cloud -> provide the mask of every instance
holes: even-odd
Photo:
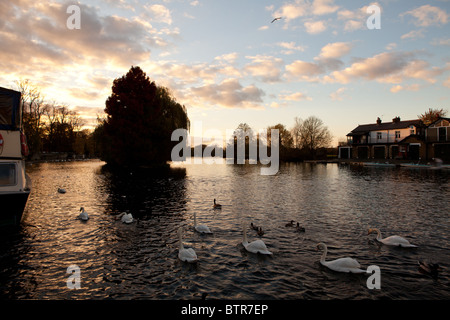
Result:
[[[259,55],[255,56],[247,56],[246,58],[253,61],[244,67],[244,71],[249,74],[259,79],[264,82],[276,82],[280,80],[281,72],[281,68],[283,65],[283,61],[281,58],[277,58],[270,56]]]
[[[445,70],[444,68],[430,67],[429,63],[423,60],[416,59],[414,53],[408,52],[384,52],[369,58],[363,59],[354,63],[350,66],[342,70],[332,72],[330,76],[325,76],[323,81],[328,82],[348,83],[359,79],[372,80],[385,83],[400,83],[406,79],[420,79],[432,83],[436,82],[436,77],[442,74]]]
[[[250,85],[245,87],[240,84],[239,80],[235,79],[228,79],[218,84],[210,84],[199,87],[195,87],[191,88],[191,95],[193,95],[197,101],[199,105],[209,104],[214,105],[218,105],[227,108],[242,108],[263,109],[261,103],[263,102],[262,97],[264,96],[264,92],[260,89],[253,85]]]
[[[433,39],[431,43],[432,45],[437,46],[450,46],[450,38],[441,38],[439,39]]]
[[[296,43],[292,41],[293,42],[281,42],[277,43],[277,45],[287,50],[283,50],[282,53],[287,55],[292,54],[296,51],[298,51],[302,52],[306,49],[302,46],[300,46],[296,45]]]
[[[152,5],[144,5],[145,15],[145,16],[150,18],[150,20],[167,24],[172,24],[172,19],[171,15],[170,10],[165,7],[165,6],[159,4],[156,4]]]
[[[151,48],[158,48],[167,46],[170,40],[162,38],[167,36],[151,26],[148,22],[137,16],[127,18],[109,15],[101,16],[97,8],[79,3],[82,14],[81,25],[81,30],[69,30],[66,26],[67,14],[65,9],[70,2],[40,4],[26,0],[28,10],[13,6],[12,12],[4,11],[0,12],[0,21],[7,21],[2,29],[0,36],[2,47],[0,54],[0,66],[3,72],[9,73],[18,72],[25,73],[29,70],[36,73],[41,68],[47,72],[59,72],[63,68],[81,65],[93,65],[97,68],[109,68],[113,67],[127,68],[149,58]]]
[[[349,53],[352,47],[348,42],[336,42],[334,43],[330,43],[322,47],[321,51],[319,55],[320,58],[331,59],[335,59],[340,58],[345,55]]]
[[[449,16],[446,11],[438,7],[432,6],[428,4],[406,12],[401,14],[400,16],[410,15],[416,19],[412,20],[415,25],[425,27],[435,26],[439,26],[444,25],[448,23]]]
[[[307,15],[308,11],[308,4],[303,0],[294,0],[296,1],[292,3],[288,3],[284,4],[281,8],[274,12],[273,17],[277,17],[281,16],[286,19],[287,22]]]
[[[419,30],[413,30],[401,36],[401,38],[402,40],[407,39],[413,39],[422,38],[424,37],[422,28]]]
[[[324,21],[314,21],[312,22],[305,22],[304,25],[306,29],[306,31],[310,34],[318,34],[324,32],[327,28],[327,27]]]
[[[296,101],[307,100],[311,101],[312,99],[313,98],[309,97],[303,93],[299,92],[297,92],[292,94],[286,95],[280,95],[280,99],[287,101]]]
[[[333,92],[330,94],[330,98],[334,101],[342,101],[344,98],[343,94],[347,89],[344,87],[342,87]]]
[[[296,0],[293,2],[283,4],[280,8],[273,13],[273,17],[277,17],[281,16],[286,19],[287,23],[288,21],[296,19],[300,17],[313,16],[320,16],[330,14],[336,12],[339,8],[339,6],[335,5],[333,0],[315,0],[311,2],[303,0]],[[269,8],[273,9],[273,6]]]
[[[413,85],[408,85],[404,86],[400,85],[397,85],[391,88],[390,91],[393,93],[397,93],[401,91],[417,91],[420,89],[420,85],[418,84],[411,84]]]
[[[338,20],[344,21],[344,30],[350,32],[358,30],[367,29],[366,22],[369,16],[367,12],[368,5],[359,8],[354,10],[342,9],[337,12]],[[383,9],[377,2],[371,3]]]
[[[330,43],[321,48],[319,55],[314,58],[314,62],[308,62],[300,60],[295,61],[285,67],[286,71],[286,75],[288,78],[312,82],[320,81],[319,76],[330,70],[339,70],[345,63],[339,59],[351,52],[352,46],[349,42],[336,42],[334,43]]]
[[[225,61],[225,62],[233,64],[237,60],[238,56],[238,53],[234,52],[231,53],[223,54],[214,58],[216,60],[221,61]]]
[[[287,77],[296,80],[300,80],[314,82],[319,80],[319,76],[324,72],[324,68],[320,65],[316,63],[307,62],[299,60],[296,60],[290,64],[285,67],[287,73]]]
[[[334,4],[334,0],[314,0],[312,4],[312,13],[315,15],[321,15],[330,14],[336,12],[339,8],[340,7]]]
[[[450,88],[450,77],[446,79],[443,83],[444,86]]]

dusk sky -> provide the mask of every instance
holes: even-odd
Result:
[[[96,115],[102,115],[114,79],[122,76],[133,66],[140,66],[156,84],[168,87],[179,103],[185,105],[192,125],[201,120],[204,129],[233,130],[243,121],[256,130],[280,123],[291,129],[295,116],[304,119],[311,116],[319,117],[334,135],[334,145],[359,124],[374,123],[377,117],[389,122],[397,115],[403,120],[415,119],[429,108],[450,109],[450,0],[428,1],[402,0],[369,1],[301,0],[282,1],[268,0],[167,0],[154,1],[122,0],[65,1],[0,0],[0,86],[15,89],[17,80],[27,79],[41,90],[47,100],[66,104],[85,118],[86,126],[95,126]],[[81,29],[68,29],[66,9],[75,3],[80,9]],[[366,22],[371,15],[365,8],[373,4],[380,8],[381,29],[369,29]],[[282,19],[270,23],[276,16]]]

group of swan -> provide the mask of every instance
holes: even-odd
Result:
[[[272,255],[272,252],[269,251],[263,241],[259,239],[253,241],[249,243],[247,237],[246,231],[246,227],[247,226],[243,225],[243,237],[242,244],[245,249],[249,252],[253,253],[258,254]],[[183,244],[182,234],[183,232],[183,227],[179,227],[178,232],[177,230],[179,241],[179,245],[178,258],[182,261],[191,263],[199,261],[197,255],[193,248],[185,248]],[[198,227],[202,227],[197,225],[193,227],[198,231]],[[194,220],[195,218],[195,212],[194,214]],[[204,226],[205,227],[209,229],[208,227]]]
[[[360,269],[360,265],[358,261],[352,258],[348,257],[341,258],[334,260],[330,261],[326,261],[327,250],[327,246],[323,243],[319,243],[317,246],[317,250],[321,249],[324,251],[320,260],[320,263],[324,266],[334,271],[340,272],[361,273],[366,273],[366,270]],[[396,235],[390,236],[386,238],[382,238],[380,230],[376,228],[368,228],[368,234],[377,233],[376,240],[381,243],[387,245],[394,246],[398,246],[408,248],[414,248],[418,246],[412,244],[407,240],[402,237]]]
[[[123,212],[116,218],[121,219],[122,222],[128,224],[132,223],[134,220],[134,219],[131,213],[129,213]],[[79,211],[80,211],[80,214],[78,216],[79,219],[83,221],[87,221],[89,219],[89,215],[87,211],[86,212],[84,207],[81,207]]]
[[[366,273],[366,270],[361,269],[361,266],[357,260],[349,257],[344,257],[329,261],[326,261],[326,257],[328,252],[327,246],[323,243],[319,243],[317,246],[317,250],[323,250],[323,253],[320,259],[320,264],[336,272],[353,273]],[[245,249],[249,252],[257,254],[272,255],[263,241],[259,239],[248,243],[246,228],[243,224],[243,237],[242,244]],[[376,232],[377,234],[377,241],[387,245],[406,247],[417,247],[416,245],[412,245],[405,239],[399,236],[394,235],[384,239],[382,239],[380,230],[375,228],[368,229],[368,234]],[[197,262],[198,258],[193,248],[186,249],[183,245],[182,240],[182,227],[178,228],[179,246],[179,252],[178,256],[180,260],[187,262]],[[194,224],[196,231],[199,226],[196,225],[196,217],[194,212]],[[253,229],[258,228],[251,223]]]

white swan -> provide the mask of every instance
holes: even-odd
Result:
[[[257,240],[253,241],[250,243],[248,243],[245,224],[243,227],[243,239],[242,243],[245,249],[250,252],[254,253],[258,253],[271,255],[272,253],[267,248],[265,244],[262,240]]]
[[[87,221],[89,219],[89,215],[88,214],[85,210],[84,207],[81,207],[80,210],[81,213],[79,214],[78,218],[84,221]]]
[[[212,234],[211,230],[210,229],[207,225],[197,225],[196,217],[196,213],[194,211],[194,228],[197,232],[201,233]]]
[[[188,262],[196,262],[198,259],[194,249],[190,248],[186,249],[183,245],[182,238],[182,232],[183,230],[181,226],[178,230],[179,244],[179,248],[178,257],[181,261]]]
[[[124,212],[120,214],[119,217],[123,223],[129,224],[133,222],[134,220],[132,215],[133,214]]]
[[[368,234],[374,233],[378,233],[377,234],[376,240],[386,245],[396,246],[405,247],[416,247],[418,246],[412,244],[407,240],[402,237],[396,235],[390,236],[386,238],[382,238],[380,230],[376,228],[369,228],[368,230]]]
[[[346,257],[330,261],[325,260],[327,253],[327,247],[324,243],[320,243],[317,245],[317,249],[323,249],[324,251],[320,260],[320,263],[325,266],[334,271],[340,272],[353,273],[366,273],[365,270],[360,269],[360,265],[358,261],[352,258]]]

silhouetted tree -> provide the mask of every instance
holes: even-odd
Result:
[[[316,153],[317,149],[321,148],[325,148],[329,146],[332,140],[332,136],[330,132],[320,119],[314,116],[311,116],[306,119],[302,121],[296,118],[296,128],[298,136],[297,147],[300,147],[300,149],[304,149],[308,152],[310,157],[314,160]]]
[[[282,124],[278,124],[273,126],[268,127],[267,132],[269,142],[269,146],[271,142],[271,129],[277,129],[279,133],[279,144],[280,148],[292,148],[294,143],[292,135],[290,131],[286,129],[286,127]]]
[[[189,121],[185,107],[176,102],[167,88],[157,86],[138,66],[131,68],[126,75],[114,80],[111,95],[107,98],[105,111],[107,116],[103,124],[104,136],[102,140],[105,144],[101,149],[101,158],[110,164],[122,166],[141,166],[163,164],[170,160],[172,148],[179,142],[171,142],[172,131],[179,128],[189,129]]]
[[[441,117],[445,117],[447,113],[447,111],[441,108],[442,109],[435,109],[429,108],[429,110],[422,114],[417,117],[426,125],[428,125],[432,123]]]
[[[44,112],[44,100],[41,93],[37,87],[30,83],[28,79],[26,80],[20,80],[16,82],[18,89],[21,93],[21,104],[23,112],[23,126],[24,132],[27,138],[27,142],[29,149],[29,157],[31,158],[34,154],[38,154],[42,148],[42,141],[43,129],[42,116]]]

